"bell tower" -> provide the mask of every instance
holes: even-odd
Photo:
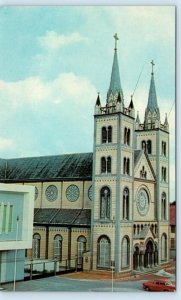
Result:
[[[133,190],[133,161],[134,151],[133,147],[134,141],[134,108],[132,98],[128,108],[125,108],[123,91],[121,85],[119,67],[117,53],[117,49],[118,35],[114,34],[115,44],[113,62],[110,83],[105,106],[102,106],[102,101],[99,94],[98,94],[95,106],[94,125],[93,171],[92,179],[93,181],[93,194],[91,224],[91,257],[93,270],[110,270],[114,266],[116,274],[118,273],[131,270],[131,258],[130,250],[132,243],[132,212]]]

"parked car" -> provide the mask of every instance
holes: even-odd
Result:
[[[174,292],[176,290],[176,286],[174,282],[173,284],[169,279],[160,279],[156,280],[147,282],[144,282],[143,285],[144,290],[148,291],[163,292]]]

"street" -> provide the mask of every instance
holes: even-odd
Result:
[[[16,291],[38,291],[40,292],[51,291],[73,292],[112,292],[112,284],[111,280],[107,281],[95,280],[79,279],[65,278],[62,276],[56,276],[52,277],[34,280],[29,281],[17,282],[16,285]],[[143,280],[139,281],[134,281],[114,282],[113,287],[113,292],[144,292],[142,286]],[[13,283],[9,283],[7,284],[3,284],[4,291],[13,291]]]

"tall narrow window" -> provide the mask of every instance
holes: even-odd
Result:
[[[127,142],[127,128],[125,126],[124,131],[124,144],[128,143]]]
[[[101,236],[98,241],[97,248],[97,252],[98,254],[97,259],[97,263],[98,267],[103,268],[110,268],[111,262],[110,257],[111,259],[111,248],[110,239],[106,236]]]
[[[62,240],[63,240],[61,235],[56,235],[54,239],[54,259],[58,259],[60,262],[62,259]]]
[[[130,129],[128,129],[127,132],[127,145],[130,145]]]
[[[106,173],[106,161],[105,157],[102,157],[101,160],[101,173]]]
[[[124,237],[122,240],[122,256],[121,254],[122,262],[122,268],[128,268],[129,266],[130,249],[129,237],[128,239],[128,237]]]
[[[166,167],[162,167],[162,181],[166,182]]]
[[[3,215],[2,228],[2,232],[5,232],[6,230],[6,225],[7,211],[7,205],[4,205],[3,210]]]
[[[151,140],[148,140],[147,143],[147,153],[150,154],[152,153],[152,145]]]
[[[129,192],[128,188],[124,188],[123,193],[123,219],[128,220],[129,218]]]
[[[161,260],[166,260],[167,258],[167,237],[165,233],[163,235],[162,233],[161,242]]]
[[[112,128],[110,125],[108,128],[108,143],[111,143],[112,141]]]
[[[110,173],[111,173],[111,157],[108,157],[107,160],[107,172]]]
[[[162,140],[162,155],[166,156],[166,142],[163,142]]]
[[[161,209],[162,217],[161,215],[162,219],[162,220],[166,220],[166,195],[164,191],[161,196]]]
[[[146,150],[146,143],[143,139],[142,144],[142,148],[145,152]]]
[[[129,176],[130,172],[130,159],[128,157],[127,161],[127,165],[126,172]]]
[[[80,236],[77,241],[78,245],[77,248],[78,246],[78,251],[77,249],[78,255],[78,264],[81,264],[82,262],[83,254],[86,250],[86,241],[87,241],[85,237],[84,236]]]
[[[126,172],[127,160],[128,159],[124,158],[123,163],[123,174],[126,174]]]
[[[102,143],[106,143],[107,141],[107,131],[106,127],[103,127],[102,130]]]
[[[36,258],[40,258],[40,242],[41,238],[39,234],[34,234],[33,237],[33,247],[32,251],[33,255],[33,258],[38,259]]]
[[[9,217],[8,228],[8,232],[11,232],[12,230],[13,216],[13,207],[14,206],[10,205],[9,212]]]
[[[108,187],[104,187],[101,189],[100,196],[100,218],[103,219],[110,218],[110,189]]]

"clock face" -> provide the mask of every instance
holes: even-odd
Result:
[[[92,199],[92,186],[90,186],[88,190],[88,196],[91,201]]]
[[[68,200],[73,202],[77,200],[79,197],[80,191],[79,193],[79,188],[75,185],[71,185],[67,188],[66,192],[66,196]]]
[[[148,195],[145,189],[143,189],[143,188],[139,190],[137,197],[137,206],[138,210],[141,215],[146,215],[148,211],[149,207],[149,200]]]
[[[49,185],[46,190],[45,193],[47,200],[49,200],[51,202],[55,201],[57,199],[58,195],[58,191],[57,187],[53,185]]]

